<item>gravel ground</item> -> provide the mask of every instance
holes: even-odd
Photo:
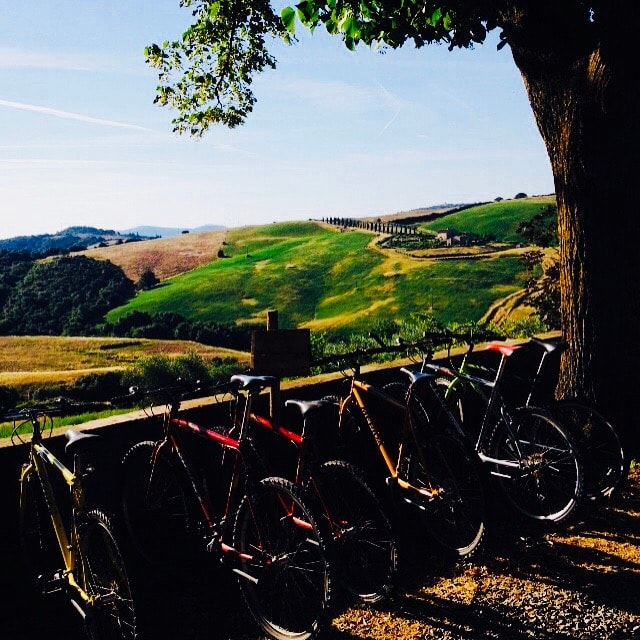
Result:
[[[441,640],[519,639],[562,640],[628,640],[640,637],[640,473],[633,472],[626,489],[606,504],[589,504],[574,522],[555,532],[534,530],[505,516],[497,520],[480,553],[470,561],[453,566],[439,565],[436,558],[413,563],[411,574],[405,571],[402,584],[386,604],[375,609],[352,608],[334,620],[329,638],[395,639],[437,638]]]
[[[481,549],[471,560],[448,565],[437,553],[425,555],[424,548],[401,541],[402,561],[399,583],[392,597],[375,607],[345,606],[333,621],[323,640],[437,639],[442,640],[625,640],[640,639],[640,473],[633,471],[626,488],[609,502],[586,506],[573,522],[556,531],[534,529],[504,513],[497,515]],[[159,576],[145,576],[138,587],[149,594],[139,620],[143,639],[202,640],[259,640],[255,630],[227,573],[216,568],[213,575],[200,568],[182,580],[162,581]]]

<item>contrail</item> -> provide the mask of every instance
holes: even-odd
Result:
[[[65,119],[75,120],[88,123],[120,128],[142,131],[153,131],[145,127],[114,121],[96,118],[80,114],[45,107],[0,99],[0,107],[36,112]]]

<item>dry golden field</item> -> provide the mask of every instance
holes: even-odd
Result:
[[[120,267],[132,281],[137,282],[145,269],[150,268],[161,281],[209,263],[217,259],[218,251],[222,248],[226,230],[184,234],[169,238],[161,238],[91,249],[80,252],[75,255],[85,255],[92,258],[108,260]]]
[[[39,383],[72,381],[84,375],[122,369],[133,364],[142,357],[154,355],[177,356],[195,352],[205,359],[230,357],[249,362],[249,354],[219,347],[212,347],[189,341],[115,338],[26,336],[2,336],[0,340],[0,385],[19,386]]]

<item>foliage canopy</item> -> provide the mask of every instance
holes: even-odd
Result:
[[[175,109],[179,114],[173,119],[174,131],[200,136],[213,124],[220,123],[232,128],[244,122],[256,101],[251,87],[255,74],[276,66],[276,60],[269,50],[270,41],[277,37],[288,43],[295,42],[295,26],[297,20],[312,31],[321,25],[330,34],[340,36],[347,48],[354,49],[360,43],[381,48],[398,48],[411,41],[417,49],[429,43],[446,43],[449,48],[469,48],[484,42],[489,31],[500,28],[500,49],[509,41],[510,35],[526,33],[531,14],[552,25],[556,36],[570,25],[573,30],[573,37],[587,40],[593,37],[593,25],[597,19],[607,16],[607,3],[600,1],[585,2],[578,0],[563,3],[562,11],[550,0],[529,3],[516,0],[357,0],[302,0],[293,6],[285,6],[278,16],[269,0],[181,0],[181,5],[191,10],[194,19],[180,39],[147,46],[144,51],[148,64],[157,69],[159,81],[155,103]],[[526,35],[535,47],[537,33]]]
[[[94,327],[112,307],[122,304],[135,294],[134,284],[124,274],[120,268],[107,261],[99,261],[84,257],[63,257],[49,261],[32,263],[21,279],[17,280],[6,297],[0,316],[0,334],[27,335],[79,335],[93,332]],[[17,262],[18,268],[22,267],[23,262]]]

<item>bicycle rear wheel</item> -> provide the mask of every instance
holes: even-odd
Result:
[[[86,514],[77,526],[78,536],[78,573],[79,583],[94,600],[86,606],[85,626],[91,640],[134,640],[136,636],[135,615],[134,606],[128,579],[123,560],[113,534],[111,524],[107,516],[99,510],[92,510]]]
[[[164,452],[157,453],[158,442],[144,441],[134,445],[126,454],[122,461],[120,479],[120,502],[123,521],[130,542],[136,553],[151,565],[169,565],[181,561],[188,546],[188,527],[189,517],[186,498],[176,470],[169,454]]]
[[[366,603],[378,602],[388,595],[392,588],[397,568],[397,548],[391,525],[372,489],[368,486],[357,467],[347,462],[335,460],[322,464],[312,479],[312,484],[318,497],[320,518],[326,525],[332,536],[337,575],[338,579],[347,592]]]
[[[278,640],[304,640],[312,638],[322,631],[328,619],[330,596],[330,574],[327,549],[316,522],[299,489],[287,480],[272,477],[263,480],[249,490],[239,507],[234,528],[234,547],[238,554],[238,564],[235,570],[239,577],[240,589],[254,619],[263,632]]]
[[[485,484],[483,472],[476,455],[469,446],[453,435],[443,432],[426,437],[421,447],[422,461],[416,450],[408,454],[407,479],[414,490],[407,490],[407,499],[426,511],[425,523],[431,535],[441,547],[455,557],[468,557],[479,548],[485,529]]]
[[[559,522],[567,518],[573,511],[581,498],[582,488],[582,468],[574,441],[564,427],[545,412],[535,408],[525,407],[519,409],[509,416],[509,424],[503,417],[496,426],[489,441],[490,457],[503,461],[492,465],[492,471],[507,500],[517,511],[531,519]]]
[[[584,484],[583,499],[596,500],[610,497],[619,486],[625,476],[627,467],[623,447],[616,431],[611,423],[596,409],[584,403],[574,400],[560,400],[551,406],[552,413],[571,433],[579,449],[584,471]]]

